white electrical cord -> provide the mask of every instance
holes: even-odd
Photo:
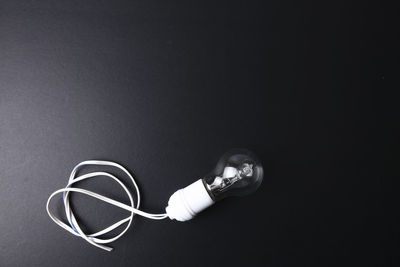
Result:
[[[169,217],[166,213],[160,214],[153,214],[144,212],[139,210],[140,200],[140,194],[139,189],[133,177],[125,168],[118,164],[110,161],[90,160],[82,162],[75,166],[71,173],[67,186],[52,193],[47,201],[46,208],[48,214],[53,221],[61,227],[73,234],[81,237],[91,244],[104,250],[111,251],[112,248],[101,244],[106,244],[114,241],[121,237],[129,228],[132,222],[133,216],[136,214],[150,219],[159,220]],[[85,234],[80,227],[71,208],[69,200],[69,192],[76,192],[84,194],[103,201],[131,212],[130,216],[98,232],[91,234]],[[70,187],[81,180],[102,176],[110,178],[118,183],[123,188],[130,200],[130,205],[128,205],[85,189]],[[76,174],[80,167],[90,165],[110,166],[118,168],[128,175],[132,182],[136,190],[137,200],[136,207],[131,194],[126,186],[116,177],[106,172],[94,172],[75,177]],[[55,195],[63,193],[63,201],[65,209],[65,212],[69,225],[65,224],[50,211],[49,206],[51,200]],[[102,239],[98,237],[107,233],[124,224],[127,223],[125,229],[120,233],[114,237],[107,239]]]

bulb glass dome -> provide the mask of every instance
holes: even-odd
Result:
[[[229,196],[241,196],[249,194],[255,191],[260,185],[263,179],[263,169],[261,164],[257,157],[250,151],[243,149],[233,149],[223,155],[212,172],[202,179],[206,187],[206,188],[213,200],[217,201]]]

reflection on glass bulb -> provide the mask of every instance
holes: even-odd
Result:
[[[219,161],[216,167],[212,173],[188,186],[175,192],[171,197],[168,203],[166,210],[169,217],[180,221],[184,221],[192,219],[198,213],[220,200],[228,196],[241,196],[249,194],[255,191],[261,184],[263,177],[263,169],[260,162],[252,152],[244,149],[236,149],[226,152]]]

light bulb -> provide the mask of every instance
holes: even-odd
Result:
[[[260,162],[252,152],[244,149],[235,149],[229,151],[222,156],[214,170],[210,174],[186,187],[177,191],[170,197],[166,211],[169,218],[181,221],[186,221],[191,219],[203,210],[212,205],[217,201],[229,196],[241,196],[249,194],[255,191],[260,185],[263,179],[263,169]]]
[[[57,190],[51,194],[47,201],[46,206],[47,213],[54,222],[64,229],[77,236],[81,237],[91,244],[104,250],[111,251],[112,248],[104,245],[118,239],[127,231],[131,224],[135,214],[154,220],[161,220],[167,218],[183,221],[190,220],[200,212],[220,200],[228,196],[239,196],[246,195],[255,191],[261,184],[263,177],[263,169],[259,161],[254,154],[247,150],[241,149],[235,149],[224,154],[211,174],[207,175],[188,186],[175,192],[170,198],[166,209],[166,213],[156,214],[145,212],[139,209],[140,203],[140,192],[133,176],[129,171],[119,164],[114,162],[97,160],[91,160],[82,162],[75,166],[71,173],[67,186]],[[89,234],[85,233],[81,228],[78,221],[75,216],[70,201],[69,196],[71,192],[79,193],[87,195],[131,212],[129,216],[98,232]],[[115,200],[91,191],[82,188],[76,187],[76,184],[83,180],[99,177],[99,176],[106,177],[113,180],[119,184],[126,193],[130,201],[130,205]],[[136,192],[137,202],[135,203],[131,194],[126,186],[115,176],[106,172],[92,172],[86,173],[80,176],[76,175],[80,168],[90,165],[113,167],[122,171],[130,178]],[[50,210],[50,201],[56,194],[63,194],[63,201],[66,215],[69,225],[66,224],[54,215]],[[127,222],[125,229],[116,236],[103,238],[101,236],[110,232],[119,227]]]

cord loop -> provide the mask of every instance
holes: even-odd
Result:
[[[47,213],[54,222],[64,229],[77,236],[81,237],[91,244],[107,251],[111,251],[112,248],[101,244],[106,244],[114,241],[121,237],[129,228],[135,214],[151,219],[158,220],[164,219],[168,217],[166,213],[162,214],[153,214],[144,212],[139,210],[140,202],[140,191],[132,175],[122,166],[114,162],[97,160],[89,160],[80,163],[73,168],[67,186],[52,193],[48,199],[46,206]],[[98,232],[91,234],[87,234],[83,232],[78,223],[71,207],[69,196],[70,192],[75,192],[87,195],[94,198],[101,200],[110,204],[131,212],[129,216]],[[104,196],[85,189],[71,187],[76,183],[83,180],[103,176],[111,179],[118,183],[126,193],[129,199],[130,204],[128,205]],[[78,170],[82,167],[87,165],[108,166],[116,167],[124,172],[131,180],[134,186],[137,198],[136,206],[131,194],[128,189],[118,178],[111,174],[106,172],[92,172],[81,176],[75,177]],[[62,193],[65,212],[69,225],[65,224],[50,211],[49,206],[51,199],[56,195]],[[126,223],[127,223],[126,227],[122,231],[122,232],[111,238],[106,239],[98,238],[101,236],[117,228]]]

